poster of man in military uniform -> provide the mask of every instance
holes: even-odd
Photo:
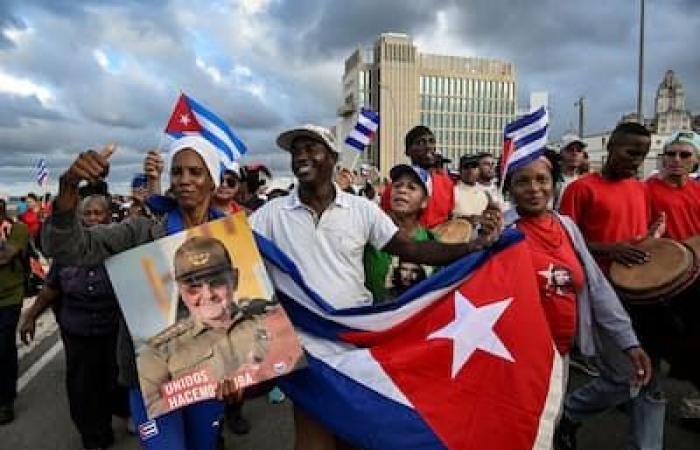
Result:
[[[248,267],[247,283],[260,283],[264,286],[242,288],[243,268],[259,261],[249,256],[240,258],[245,252],[236,252],[236,245],[242,245],[241,238],[231,239],[231,234],[241,233],[241,225],[247,225],[244,219],[233,227],[231,223],[216,227],[216,221],[200,232],[171,236],[142,247],[156,246],[161,252],[148,252],[149,257],[160,256],[170,257],[172,272],[155,276],[151,273],[164,265],[161,257],[146,264],[142,276],[150,280],[153,301],[148,303],[162,303],[154,309],[160,311],[160,316],[169,318],[171,324],[154,331],[152,323],[146,333],[132,330],[132,325],[139,323],[134,316],[139,313],[132,302],[122,302],[122,295],[132,300],[136,283],[132,278],[128,284],[125,278],[135,272],[124,268],[146,258],[143,247],[131,257],[122,258],[121,264],[108,263],[108,269],[130,328],[137,338],[137,363],[140,385],[149,417],[153,418],[193,403],[213,398],[224,380],[242,389],[286,373],[304,364],[303,354],[297,337],[285,313],[266,284],[266,274],[260,265],[252,269]],[[159,290],[170,290],[163,299]],[[251,235],[245,242],[254,247]],[[161,242],[176,238],[176,242]],[[132,289],[127,294],[125,285]]]

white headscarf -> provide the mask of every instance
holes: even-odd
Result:
[[[219,150],[207,140],[198,135],[187,135],[173,141],[170,145],[169,154],[170,165],[172,165],[175,154],[184,149],[190,149],[196,152],[203,159],[216,188],[219,186],[221,177],[221,160]]]

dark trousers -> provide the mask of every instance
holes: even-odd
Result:
[[[21,304],[9,306],[0,307],[0,405],[11,404],[16,397],[17,393],[18,361],[18,356],[16,344],[17,328],[21,311]]]
[[[116,343],[117,335],[116,330],[112,334],[93,336],[80,336],[62,332],[66,359],[66,383],[71,417],[80,434],[85,448],[96,448],[109,446],[114,441],[111,423],[113,414],[128,416],[128,392],[117,385]]]

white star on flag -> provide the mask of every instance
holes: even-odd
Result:
[[[430,334],[427,339],[445,338],[453,340],[452,379],[456,376],[472,355],[478,349],[514,363],[514,359],[501,340],[493,330],[494,325],[512,302],[511,298],[479,307],[475,307],[467,298],[457,291],[454,296],[455,310],[455,319],[442,328]]]
[[[180,117],[180,121],[183,125],[187,126],[189,124],[190,120],[189,116],[185,114],[181,114]]]

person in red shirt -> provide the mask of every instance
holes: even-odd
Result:
[[[649,178],[646,183],[650,195],[652,210],[656,215],[665,214],[666,220],[666,236],[679,241],[683,241],[693,236],[700,235],[700,183],[690,179],[690,174],[698,161],[698,153],[700,149],[700,135],[693,132],[678,132],[666,143],[662,156],[663,169],[658,177]]]
[[[41,227],[41,223],[39,215],[40,206],[38,197],[33,193],[29,193],[27,196],[27,211],[22,214],[19,218],[28,228],[30,237],[33,241],[38,234]]]
[[[698,152],[700,152],[700,135],[691,131],[674,133],[664,147],[662,157],[662,169],[659,176],[651,178],[646,182],[649,192],[653,211],[657,214],[664,214],[666,218],[666,237],[679,241],[683,241],[691,237],[700,235],[700,183],[690,178],[690,174],[698,163]],[[689,380],[700,390],[700,372],[693,356],[700,353],[700,326],[697,321],[700,314],[696,289],[681,293],[669,302],[674,312],[673,320],[676,325],[665,336],[662,346],[665,350],[664,355],[671,365],[670,374],[675,377]],[[697,425],[700,421],[700,397],[681,399],[681,416],[688,425]]]
[[[411,165],[428,172],[428,180],[429,198],[428,205],[423,211],[419,220],[420,224],[429,229],[448,221],[450,213],[454,207],[454,183],[446,170],[438,167],[438,159],[436,155],[436,142],[434,134],[429,128],[422,125],[418,125],[410,130],[405,137],[405,152],[411,161]],[[384,211],[390,211],[390,196],[391,188],[389,184],[382,194],[381,201],[381,206]]]
[[[606,274],[612,261],[628,265],[645,263],[650,257],[647,253],[634,247],[634,242],[656,233],[662,222],[652,222],[651,206],[645,184],[635,178],[649,150],[651,142],[650,132],[642,125],[629,122],[619,124],[612,133],[607,145],[608,156],[600,174],[594,173],[586,175],[572,183],[563,193],[560,208],[562,214],[570,216],[580,229],[592,254]],[[649,353],[654,364],[654,375],[649,384],[640,390],[632,389],[619,372],[624,367],[614,360],[600,361],[601,377],[568,395],[563,418],[558,432],[561,449],[575,448],[573,436],[581,421],[609,408],[628,402],[632,410],[631,431],[631,443],[635,448],[662,449],[665,406],[657,375],[661,354],[658,344],[659,325],[657,321],[659,311],[652,307],[642,308],[626,305],[635,330],[643,346]]]

